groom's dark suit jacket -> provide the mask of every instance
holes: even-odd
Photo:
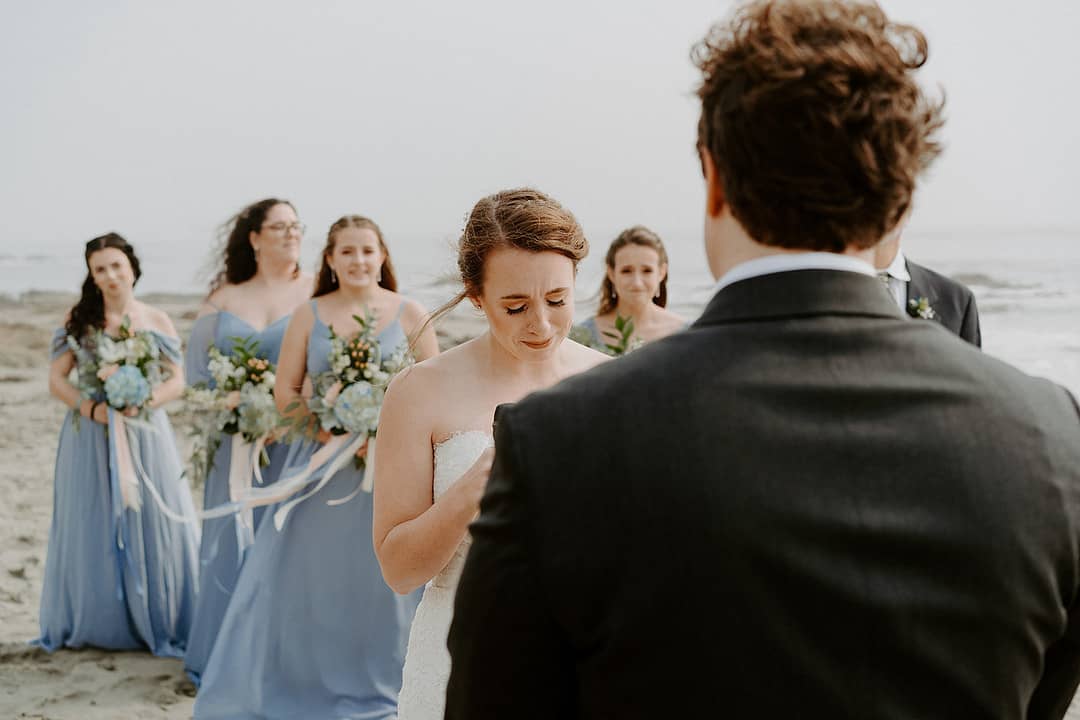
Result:
[[[935,313],[935,320],[968,342],[981,347],[981,334],[978,311],[974,295],[969,288],[958,282],[905,258],[906,266],[911,279],[907,285],[907,300],[910,301],[925,297]]]
[[[453,660],[446,717],[454,720],[600,718],[1060,718],[1080,674],[1080,412],[1068,392],[1049,382],[1030,378],[930,323],[906,320],[877,279],[847,272],[802,270],[744,280],[721,290],[691,328],[528,398],[500,415],[495,463],[460,586],[449,643]]]

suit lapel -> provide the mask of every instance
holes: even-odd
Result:
[[[932,307],[938,299],[936,289],[932,280],[923,267],[908,260],[904,260],[911,279],[907,285],[907,301],[916,300],[923,297],[927,298],[928,301]]]

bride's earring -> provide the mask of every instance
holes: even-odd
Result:
[[[338,281],[335,270],[331,268],[330,267],[331,279],[333,283],[337,283]]]
[[[377,282],[381,282],[382,278],[382,268],[380,265],[380,267],[377,274],[376,280]]]

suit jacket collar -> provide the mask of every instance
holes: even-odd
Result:
[[[895,319],[904,317],[887,288],[875,277],[852,272],[832,270],[794,270],[755,277],[734,283],[720,290],[712,299],[694,326],[705,326],[732,322],[831,315],[870,316]]]

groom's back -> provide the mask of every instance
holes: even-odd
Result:
[[[1080,510],[1080,424],[1075,406],[1062,389],[1024,376],[924,322],[831,313],[801,318],[710,318],[710,312],[692,329],[526,401],[509,413],[519,464],[538,485],[529,489],[529,516],[537,537],[539,590],[573,650],[582,717],[684,717],[710,709],[768,716],[1025,718],[1048,648],[1066,632],[1066,612],[1076,593]],[[790,273],[747,281],[802,293],[808,285]],[[839,277],[841,283],[876,281]]]

